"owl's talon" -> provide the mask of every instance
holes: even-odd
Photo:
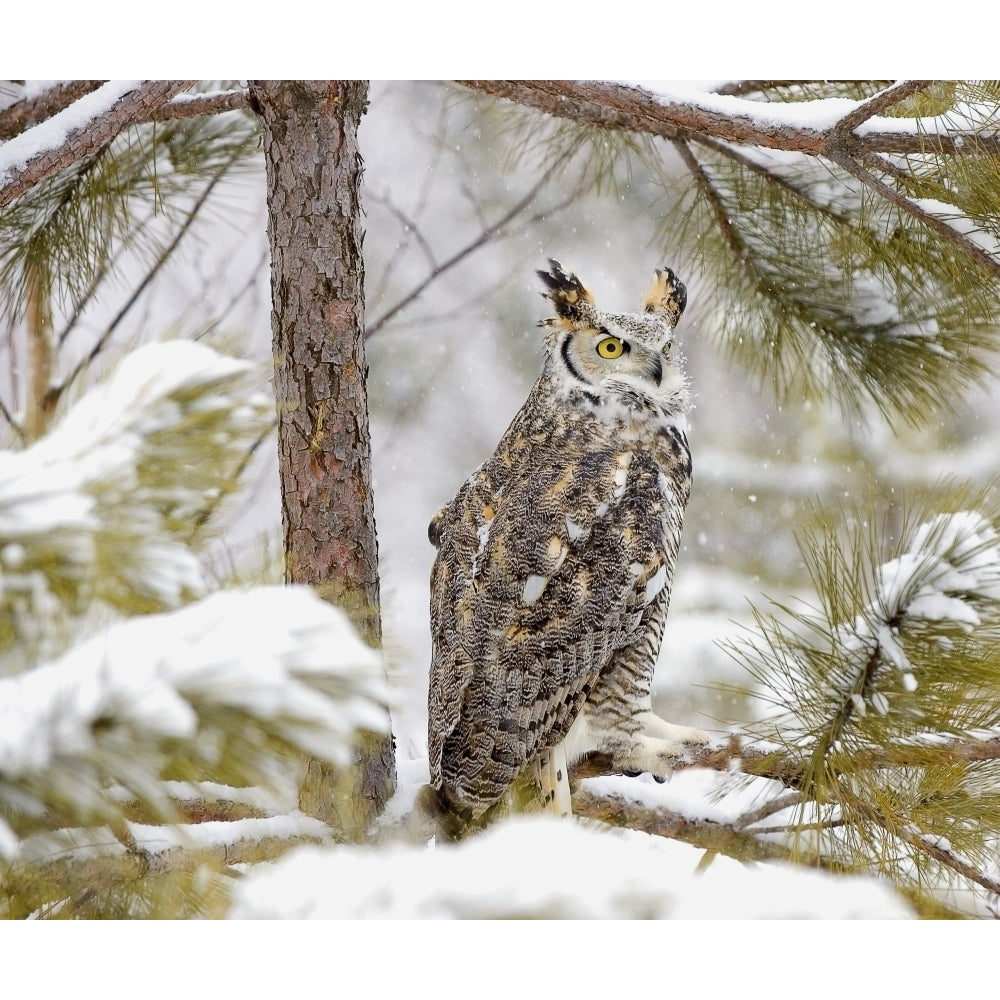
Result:
[[[625,776],[632,778],[641,776],[643,772],[639,770],[623,770],[622,773]]]
[[[667,779],[666,777],[653,773],[653,778],[657,783],[662,784],[666,783]]]

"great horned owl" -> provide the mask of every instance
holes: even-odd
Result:
[[[692,468],[687,440],[687,381],[673,343],[673,330],[686,304],[686,288],[668,268],[657,270],[640,314],[602,313],[581,281],[552,259],[549,272],[539,271],[557,315],[540,323],[547,330],[543,371],[491,458],[478,468],[430,524],[429,537],[438,550],[431,577],[432,659],[429,688],[429,767],[439,806],[466,823],[476,820],[531,768],[550,809],[570,811],[566,761],[594,749],[610,755],[617,771],[666,777],[684,742],[702,742],[706,734],[664,722],[651,711],[650,686],[664,628]]]

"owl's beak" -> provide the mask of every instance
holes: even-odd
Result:
[[[659,357],[655,355],[651,355],[644,366],[644,374],[653,381],[660,387],[663,372],[662,363]]]

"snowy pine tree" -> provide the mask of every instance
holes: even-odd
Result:
[[[359,140],[366,157],[368,322],[361,324],[360,262],[337,250],[318,307],[354,351],[367,335],[389,672],[332,607],[298,587],[234,592],[220,584],[214,537],[273,424],[259,367],[232,355],[231,317],[192,320],[151,297],[211,212],[227,215],[236,175],[259,184],[252,197],[271,210],[276,335],[294,295],[295,257],[280,225],[291,203],[264,189],[255,110],[271,143],[326,100],[321,88],[97,81],[8,88],[0,119],[0,275],[12,376],[0,389],[9,447],[0,458],[0,873],[7,915],[279,915],[570,916],[790,915],[797,878],[825,915],[907,915],[993,913],[999,905],[1000,716],[994,652],[1000,606],[1000,512],[996,498],[990,363],[998,345],[998,91],[992,83],[739,81],[708,90],[580,82],[483,81],[379,87]],[[534,291],[522,278],[553,252],[599,281],[668,262],[689,284],[692,305],[680,335],[693,372],[695,486],[655,696],[667,717],[721,733],[664,787],[611,774],[596,757],[579,764],[574,811],[620,829],[583,830],[524,819],[428,857],[409,811],[427,767],[421,756],[426,551],[414,543],[432,512],[494,444],[536,360]],[[279,412],[314,471],[342,453],[329,396],[299,400],[291,391]],[[307,580],[345,606],[370,640],[379,597],[325,571]],[[348,816],[342,796],[368,795],[375,813],[391,782],[386,707],[392,701],[400,787],[375,828]],[[559,859],[580,851],[619,878],[583,884]],[[835,883],[770,865],[751,875],[729,859],[805,865],[841,875]],[[747,894],[776,905],[725,911],[745,879]],[[339,354],[334,371],[365,386],[364,350],[352,370]],[[529,842],[538,854],[517,880],[506,874]],[[360,232],[359,204],[347,197],[343,232]],[[158,337],[173,323],[172,340],[127,353],[130,341]],[[878,875],[903,897],[844,875]],[[309,246],[308,211],[290,229]],[[301,840],[318,844],[264,866]],[[307,262],[334,245],[317,235]],[[233,893],[234,864],[252,871]],[[330,847],[345,835],[374,843]],[[136,334],[141,308],[153,326]]]

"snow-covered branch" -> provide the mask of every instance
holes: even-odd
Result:
[[[100,87],[104,81],[96,80],[76,80],[61,82],[45,88],[41,92],[17,101],[0,111],[0,142],[8,140],[51,117],[82,97]]]
[[[22,842],[17,862],[2,874],[8,904],[3,916],[18,919],[41,915],[74,916],[77,907],[97,895],[148,884],[148,878],[186,872],[224,871],[237,866],[275,860],[296,845],[327,842],[330,829],[321,821],[294,811],[281,816],[189,824],[151,825],[124,823],[111,826],[59,830],[38,834]],[[142,916],[141,910],[129,916]]]
[[[726,141],[812,155],[826,155],[832,143],[844,143],[852,156],[868,152],[907,154],[926,152],[930,136],[940,151],[962,155],[973,152],[969,139],[976,139],[978,151],[1000,149],[1000,135],[983,133],[973,115],[967,115],[965,128],[956,116],[927,118],[889,118],[869,115],[872,104],[841,98],[787,102],[761,102],[738,96],[676,86],[669,91],[652,92],[618,83],[587,81],[457,81],[465,86],[561,117],[604,128],[643,133],[673,139],[688,133],[706,134]],[[894,104],[913,92],[906,81],[888,95]],[[839,130],[842,122],[860,118],[857,130],[845,137]],[[886,110],[887,98],[882,98],[874,105],[877,111]]]
[[[947,114],[929,117],[883,117],[882,113],[925,89],[932,81],[899,81],[862,102],[843,98],[791,101],[760,101],[730,93],[715,93],[678,85],[655,93],[622,83],[566,81],[457,81],[469,87],[562,118],[597,127],[657,136],[673,141],[701,187],[705,181],[685,147],[686,140],[705,139],[824,158],[837,164],[867,187],[949,241],[994,277],[1000,277],[1000,258],[955,227],[948,224],[871,173],[861,164],[883,154],[908,155],[934,153],[956,156],[1000,154],[1000,133],[992,119],[974,106],[958,105]],[[728,242],[733,238],[732,226],[725,233]]]
[[[36,126],[27,130],[0,146],[0,209],[49,176],[99,150],[128,126],[147,119],[153,110],[190,86],[193,81],[119,81],[107,83]]]
[[[111,627],[51,663],[0,682],[0,810],[11,825],[0,824],[0,852],[9,859],[22,857],[19,833],[45,813],[49,822],[120,816],[122,801],[132,798],[168,816],[176,789],[161,780],[179,754],[188,768],[207,777],[260,773],[294,796],[299,776],[297,766],[281,763],[281,746],[342,766],[350,759],[359,733],[387,731],[389,694],[380,657],[360,640],[344,613],[318,598],[306,587],[265,587],[243,592],[221,592],[174,614],[138,617]]]

